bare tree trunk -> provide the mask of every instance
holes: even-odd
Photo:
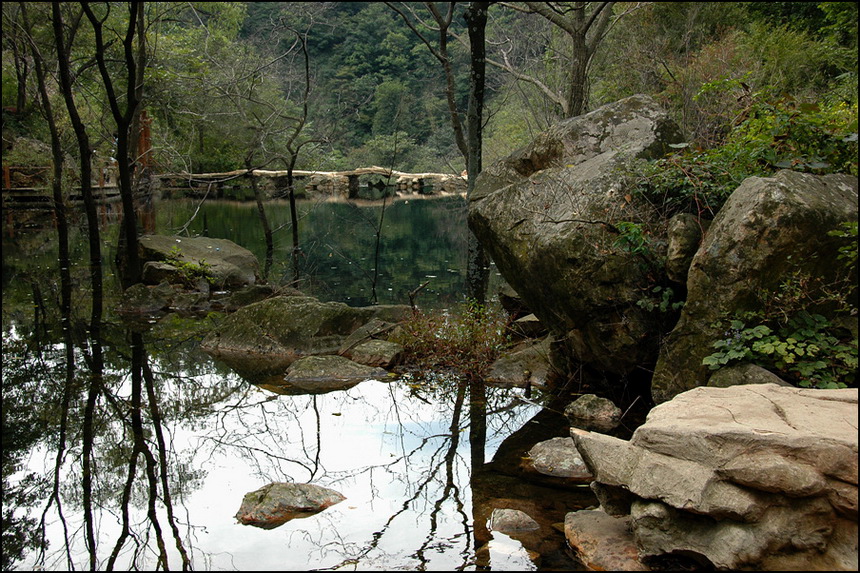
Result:
[[[103,367],[104,363],[101,342],[101,327],[103,311],[103,291],[102,262],[99,227],[95,202],[92,191],[91,151],[88,133],[78,111],[73,95],[73,83],[68,54],[66,50],[66,38],[63,19],[59,3],[52,3],[52,23],[57,52],[61,89],[76,137],[80,156],[80,183],[85,206],[89,241],[92,306],[89,328],[92,366],[84,414],[82,433],[82,492],[85,526],[85,539],[90,561],[90,568],[94,570],[97,564],[97,551],[92,508],[92,452],[94,441],[94,431],[93,418],[97,401],[103,387]],[[69,35],[74,36],[74,29]]]
[[[135,48],[135,40],[139,43],[145,42],[143,15],[143,2],[129,2],[128,7],[129,11],[128,26],[123,41],[125,67],[127,71],[125,93],[123,98],[118,94],[106,62],[106,46],[104,41],[102,27],[104,20],[100,20],[93,12],[87,2],[83,2],[82,6],[92,26],[95,38],[95,55],[110,107],[117,129],[117,155],[120,193],[123,207],[123,237],[125,241],[124,256],[119,270],[124,288],[140,282],[141,270],[138,251],[138,240],[136,208],[132,175],[136,165],[136,158],[131,154],[136,148],[137,134],[131,134],[131,127],[138,113],[142,88],[142,72],[145,62],[139,60],[143,51],[138,43],[137,56]],[[120,100],[125,100],[125,109],[120,109]]]
[[[465,13],[468,29],[471,52],[470,92],[467,116],[467,146],[468,150],[467,165],[468,182],[467,187],[467,200],[471,197],[477,177],[482,169],[482,136],[485,81],[485,32],[489,2],[472,2]],[[468,236],[467,259],[467,298],[481,305],[485,304],[489,275],[489,259],[484,249],[470,229]]]

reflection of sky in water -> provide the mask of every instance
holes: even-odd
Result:
[[[192,457],[191,468],[205,471],[205,478],[182,503],[174,490],[174,506],[184,537],[190,537],[196,570],[302,570],[327,568],[392,570],[422,568],[451,571],[473,561],[468,430],[462,431],[452,469],[456,490],[446,492],[445,456],[451,444],[450,430],[454,393],[444,398],[428,397],[428,404],[413,395],[407,382],[366,381],[348,390],[315,396],[283,396],[256,389],[215,405],[215,413],[192,423],[170,427],[175,458]],[[312,482],[337,490],[348,499],[314,516],[293,520],[271,531],[238,524],[234,517],[244,494],[272,481]],[[537,407],[527,405],[488,418],[487,460],[503,438],[537,412]],[[101,537],[99,556],[107,557],[120,529],[114,504],[98,518]],[[80,519],[66,504],[66,517],[76,535],[76,563],[86,569],[86,556],[78,527]],[[161,517],[173,569],[182,566],[166,525],[166,517]],[[62,531],[55,519],[49,530],[54,551],[61,550]],[[203,375],[204,384],[243,385],[241,381]],[[497,395],[506,391],[489,389],[489,404],[509,402]],[[54,553],[47,565],[65,567],[64,556]],[[133,524],[145,522],[145,507],[134,510]],[[468,397],[459,426],[467,428]],[[510,558],[496,551],[497,569]],[[128,562],[132,544],[128,542],[121,565]],[[153,568],[155,555],[150,553],[145,563]],[[49,454],[45,464],[54,463]]]

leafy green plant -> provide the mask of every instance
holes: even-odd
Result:
[[[776,372],[786,380],[802,387],[825,388],[840,388],[856,384],[856,371],[858,364],[858,348],[857,329],[843,326],[842,319],[857,323],[856,292],[857,222],[847,222],[827,234],[848,240],[839,250],[844,267],[836,279],[828,283],[821,277],[812,276],[799,270],[792,272],[775,288],[758,296],[760,305],[757,310],[736,315],[728,324],[724,337],[712,345],[716,351],[703,359],[703,364],[714,370],[737,362],[752,362]],[[826,309],[829,319],[819,313],[816,309]]]
[[[856,272],[857,261],[858,257],[858,221],[849,221],[841,224],[839,228],[833,230],[827,233],[830,236],[839,238],[845,240],[845,244],[839,248],[839,252],[838,259],[843,261],[850,274]]]
[[[211,266],[203,259],[196,263],[184,261],[180,247],[174,245],[164,261],[178,269],[184,283],[189,286],[194,286],[198,279],[203,278],[211,285],[217,281],[212,273]]]
[[[649,255],[652,253],[651,238],[647,231],[642,224],[631,222],[621,221],[614,224],[620,233],[619,237],[615,241],[614,246],[634,254],[645,255]]]
[[[685,211],[715,213],[743,180],[751,176],[768,176],[783,168],[820,174],[833,173],[858,174],[857,145],[857,106],[840,103],[823,108],[816,104],[798,102],[788,99],[773,99],[760,92],[741,99],[748,104],[740,109],[722,144],[708,149],[702,149],[692,145],[678,145],[679,151],[657,161],[640,166],[638,193],[669,213]],[[739,81],[706,83],[702,91],[728,89]]]
[[[843,388],[854,383],[858,360],[858,349],[857,338],[849,340],[837,335],[837,329],[824,316],[803,312],[790,318],[786,324],[775,330],[765,324],[748,325],[740,320],[732,320],[724,338],[715,342],[713,346],[717,351],[705,358],[703,364],[714,370],[733,363],[751,362],[776,371],[785,379],[801,387],[824,388]]]
[[[663,313],[679,311],[684,305],[685,301],[676,299],[676,294],[671,287],[664,287],[658,285],[650,289],[649,294],[637,301],[637,306],[647,311],[658,311]]]

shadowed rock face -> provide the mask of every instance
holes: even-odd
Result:
[[[342,501],[346,498],[340,493],[318,485],[275,482],[245,495],[239,510],[235,517],[242,525],[251,525],[264,529],[273,529],[293,519],[308,517]]]
[[[669,145],[681,141],[679,129],[653,101],[643,96],[634,96],[582,116],[559,122],[529,145],[481,172],[469,205],[469,224],[482,244],[488,250],[502,275],[551,333],[564,340],[579,361],[591,363],[608,372],[627,373],[640,364],[653,363],[656,353],[657,322],[635,304],[653,277],[651,254],[633,252],[618,241],[620,222],[644,223],[655,219],[653,207],[631,196],[627,177],[635,160],[657,158],[669,150]]]

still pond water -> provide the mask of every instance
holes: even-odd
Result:
[[[91,383],[95,345],[81,325],[71,375],[60,330],[50,326],[57,297],[55,230],[5,230],[3,240],[3,379],[4,423],[37,430],[15,440],[21,470],[3,479],[16,492],[27,474],[36,474],[25,488],[36,494],[28,513],[37,523],[44,518],[48,549],[30,551],[17,568],[53,570],[88,569],[93,555],[96,568],[105,569],[116,546],[115,569],[153,569],[160,566],[157,533],[160,527],[169,568],[182,568],[182,550],[196,570],[557,570],[583,569],[570,555],[558,526],[566,513],[595,503],[588,488],[558,489],[523,476],[519,462],[534,443],[567,434],[567,426],[551,396],[523,397],[522,390],[485,387],[430,373],[423,377],[365,381],[347,390],[314,395],[280,395],[253,385],[198,350],[195,329],[218,317],[189,320],[170,315],[152,323],[141,335],[111,315],[108,302],[100,341],[104,359],[102,392],[90,415],[85,412],[86,387]],[[462,303],[465,272],[465,210],[462,198],[400,200],[389,204],[311,203],[301,204],[302,289],[325,300],[340,300],[355,306],[408,302],[408,292],[430,280],[417,299],[420,306],[440,310]],[[164,201],[156,209],[157,232],[201,234],[233,240],[264,259],[266,254],[255,206],[242,203]],[[318,514],[266,530],[239,524],[234,517],[245,494],[273,481],[314,483],[339,491],[347,499]],[[147,480],[145,458],[131,455],[132,432],[127,407],[142,383],[130,374],[129,355],[144,356],[143,431],[152,454],[152,486]],[[270,283],[291,279],[289,209],[285,203],[266,206],[272,227],[277,229]],[[86,413],[94,427],[91,521],[97,545],[87,552],[82,486],[82,422]],[[494,508],[520,508],[539,522],[540,529],[517,540],[487,529],[487,519]],[[57,456],[59,405],[65,387],[72,389],[65,449],[61,453],[59,495],[49,504]],[[79,229],[75,234],[76,280],[86,286],[86,243]],[[105,227],[104,256],[112,261],[116,233],[109,224]],[[89,309],[83,295],[75,299],[77,323],[87,324]],[[121,503],[129,476],[133,476],[126,521]],[[379,272],[375,272],[377,229],[381,220]],[[151,488],[159,492],[148,516]]]

